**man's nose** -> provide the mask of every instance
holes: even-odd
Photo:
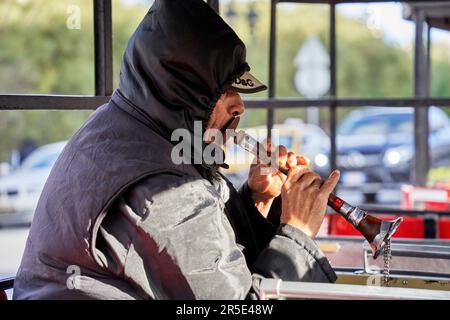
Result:
[[[242,99],[239,93],[235,92],[230,93],[233,95],[233,103],[231,104],[231,108],[229,109],[230,115],[240,115],[244,113],[245,109],[245,107]]]

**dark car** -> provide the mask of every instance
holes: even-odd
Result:
[[[414,113],[413,108],[404,108],[386,107],[380,108],[368,107],[351,111],[339,126],[337,134],[337,165],[342,172],[341,185],[347,188],[354,188],[363,192],[366,202],[374,201],[378,192],[382,189],[398,188],[400,184],[411,181],[412,163],[414,156]],[[450,119],[444,111],[436,107],[430,107],[429,114],[430,133],[429,138],[431,161],[432,167],[445,166],[450,164]]]

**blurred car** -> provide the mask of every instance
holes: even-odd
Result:
[[[34,212],[41,193],[53,165],[66,144],[66,141],[49,144],[39,147],[29,155],[19,168],[0,178],[0,225],[23,224],[31,223]]]
[[[311,160],[310,168],[319,173],[328,174],[329,167],[327,153],[330,147],[330,141],[329,137],[320,127],[310,124],[306,124],[300,119],[288,119],[282,124],[275,124],[272,131],[272,140],[275,145],[284,145],[289,151],[306,156]],[[224,172],[234,185],[238,186],[246,180],[249,168],[253,160],[252,156],[241,148],[231,143],[226,145],[226,157],[225,161],[230,167]],[[267,136],[267,130],[266,126],[248,128],[240,128],[237,130],[243,130],[255,138],[259,141],[263,141]]]
[[[341,183],[344,187],[356,188],[364,193],[365,202],[374,202],[379,191],[384,188],[394,188],[399,189],[400,184],[411,181],[412,163],[414,156],[414,108],[378,107],[369,107],[351,111],[339,126],[337,133],[337,166],[342,171]],[[431,162],[432,167],[450,165],[450,120],[447,114],[438,107],[429,107],[429,126],[430,130],[429,139]]]

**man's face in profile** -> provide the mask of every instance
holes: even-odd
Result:
[[[243,114],[245,109],[244,104],[240,95],[236,92],[232,90],[228,90],[223,94],[221,96],[217,102],[209,120],[207,129],[214,129],[221,130],[230,120],[234,116]],[[230,127],[225,129],[236,129],[238,123],[237,121],[232,123]],[[210,141],[208,131],[205,136],[205,141]]]

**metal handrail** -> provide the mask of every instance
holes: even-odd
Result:
[[[450,247],[448,246],[431,245],[417,244],[391,243],[390,247],[392,256],[410,257],[417,258],[450,259]],[[366,240],[363,246],[364,253],[371,252],[370,246]]]
[[[417,258],[440,259],[450,260],[450,247],[448,246],[417,244],[391,243],[390,247],[392,256],[403,257]],[[369,274],[376,273],[370,267],[368,259],[372,251],[368,242],[366,240],[363,245],[363,263],[364,271]]]
[[[318,283],[300,282],[295,282],[283,281],[279,279],[261,279],[259,286],[259,298],[263,300],[285,298],[314,299],[322,299],[345,300],[349,299],[362,300],[450,300],[450,291],[404,288],[398,288],[341,284]]]

